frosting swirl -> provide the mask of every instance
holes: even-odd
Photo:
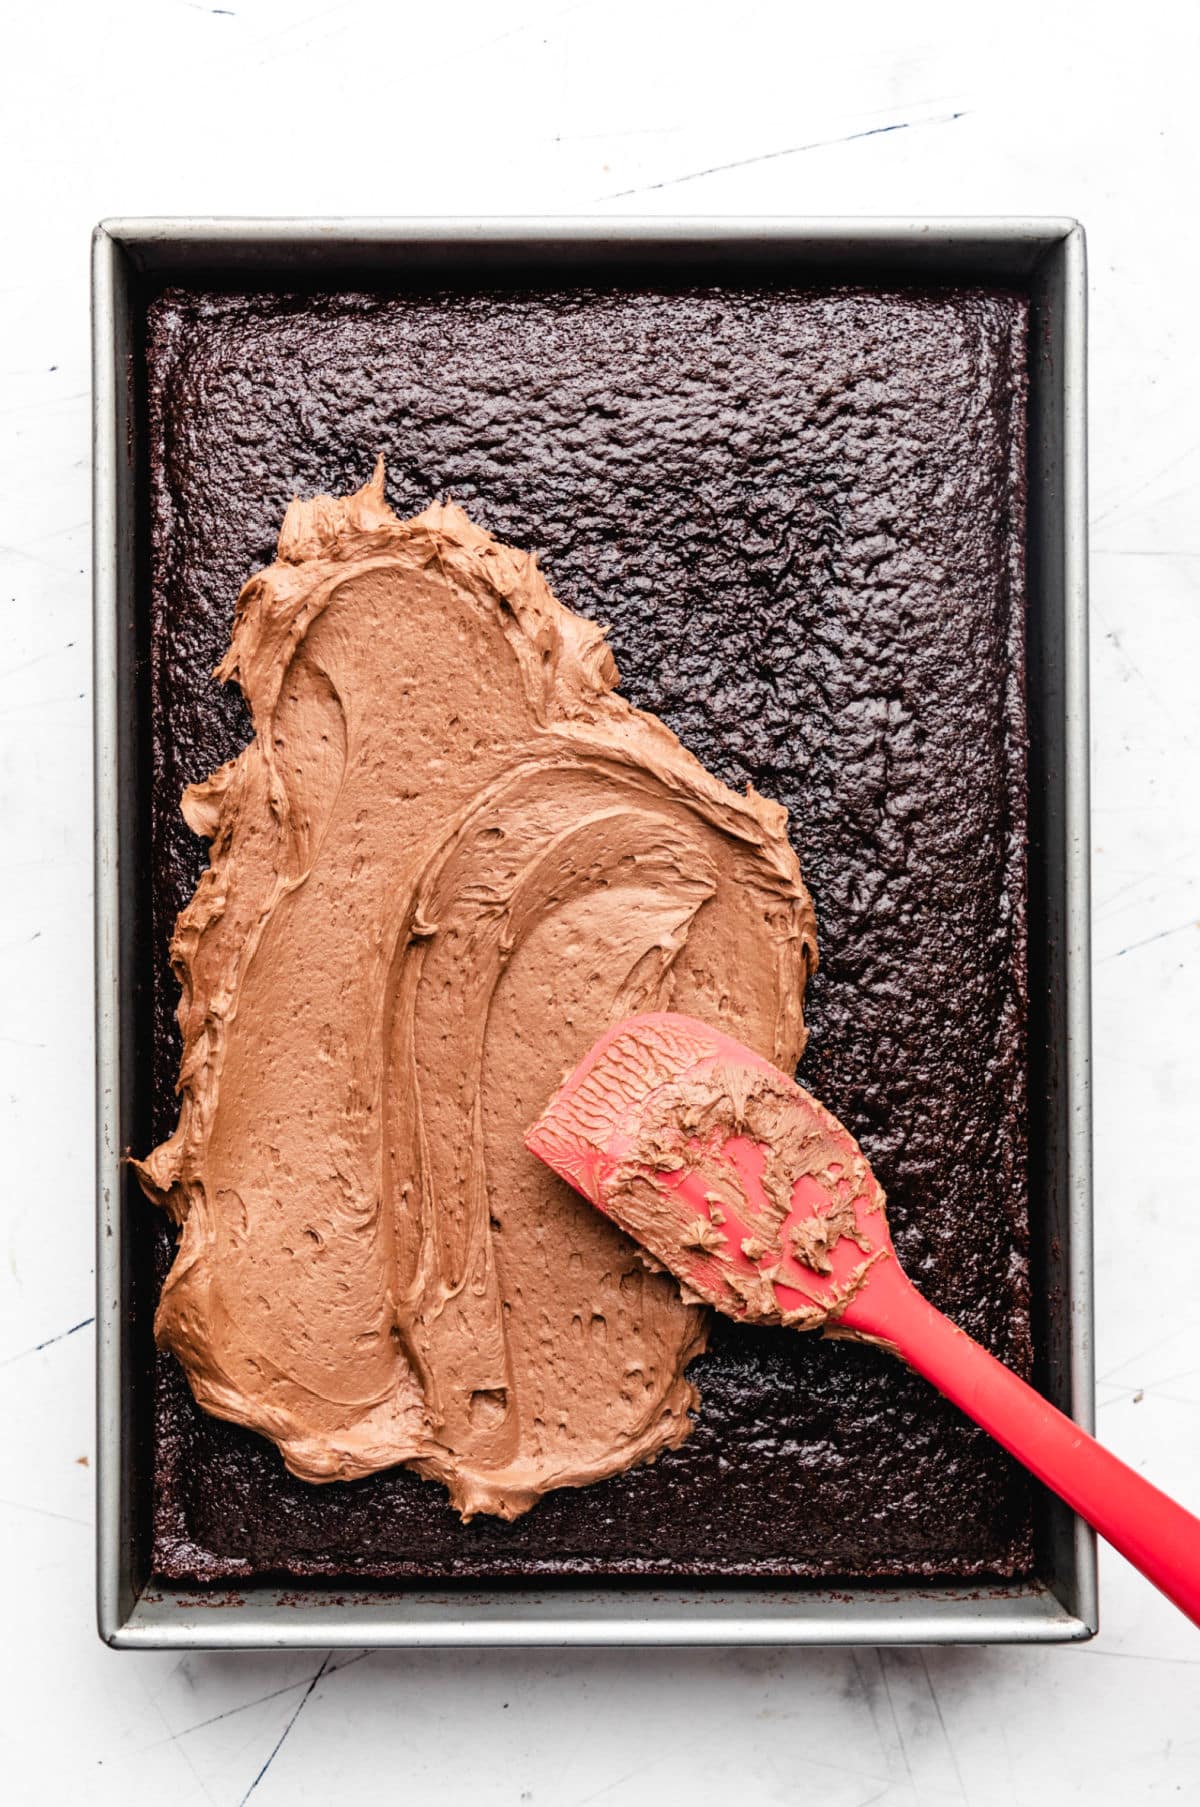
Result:
[[[135,1166],[144,1188],[181,1226],[180,1246],[157,1309],[156,1336],[181,1359],[199,1405],[274,1439],[291,1471],[311,1482],[351,1478],[401,1462],[446,1485],[459,1512],[517,1516],[550,1487],[581,1485],[631,1466],[686,1437],[697,1396],[683,1370],[705,1343],[707,1314],[639,1262],[635,1246],[525,1150],[521,1135],[569,1067],[610,1023],[642,1009],[674,1009],[705,1017],[790,1070],[804,1046],[803,990],[816,959],[815,920],[779,805],[722,786],[656,721],[613,693],[618,675],[601,629],[556,601],[530,557],[499,544],[450,504],[401,523],[384,503],[382,463],[363,491],[289,506],[274,565],[244,586],[220,676],[243,688],[256,732],[245,751],[183,796],[186,821],[211,841],[210,866],[177,923],[170,956],[181,985],[181,1118],[171,1137]]]

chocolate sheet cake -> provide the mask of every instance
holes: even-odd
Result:
[[[165,945],[207,859],[179,814],[179,794],[244,746],[250,731],[237,694],[212,682],[242,581],[268,562],[290,496],[353,491],[385,454],[388,500],[403,517],[448,494],[501,541],[533,551],[566,606],[606,624],[629,700],[661,717],[717,777],[783,803],[817,912],[822,965],[806,996],[811,1039],[799,1075],[857,1134],[884,1184],[900,1259],[928,1297],[1021,1373],[1030,1371],[1025,1140],[1024,299],[1001,291],[720,290],[282,296],[166,293],[150,303],[148,341],[154,1011],[153,1139],[173,1128],[179,1050]],[[457,1518],[441,1489],[403,1469],[317,1486],[288,1475],[273,1444],[199,1411],[172,1356],[156,1357],[154,1565],[163,1576],[224,1579],[266,1572],[349,1577],[605,1576],[1014,1576],[1032,1565],[1030,1489],[1008,1457],[921,1382],[879,1351],[718,1322],[692,1371],[703,1401],[692,1435],[654,1462],[584,1488],[553,1491],[517,1522]],[[160,1279],[171,1261],[172,1230],[145,1207]]]

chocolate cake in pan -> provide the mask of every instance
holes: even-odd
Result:
[[[1026,734],[1024,704],[1025,302],[1015,291],[693,288],[285,294],[164,291],[150,303],[145,354],[150,440],[153,981],[155,1141],[173,1131],[180,1050],[167,942],[209,859],[180,813],[180,796],[239,752],[252,732],[238,688],[215,683],[242,583],[271,562],[289,500],[357,491],[383,455],[388,504],[403,519],[449,497],[488,535],[531,554],[562,605],[605,627],[626,699],[662,720],[716,780],[781,805],[816,913],[820,966],[807,985],[801,1078],[858,1136],[884,1186],[900,1260],[928,1297],[1021,1374],[1031,1370],[1026,1163]],[[687,1375],[700,1397],[676,1446],[588,1485],[551,1488],[511,1520],[484,1508],[463,1522],[443,1486],[402,1466],[319,1484],[288,1472],[273,1441],[198,1408],[174,1354],[156,1355],[154,1567],[164,1578],[218,1580],[272,1574],[364,1579],[542,1577],[1017,1577],[1032,1569],[1031,1488],[1008,1457],[920,1380],[877,1350],[713,1321]],[[168,1218],[146,1206],[144,1228],[165,1278],[176,1240]]]

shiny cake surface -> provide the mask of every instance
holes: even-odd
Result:
[[[236,752],[249,734],[238,696],[212,682],[241,582],[273,557],[275,530],[291,495],[353,490],[385,453],[390,503],[403,515],[449,494],[500,539],[534,552],[566,605],[607,624],[626,696],[664,719],[708,768],[734,787],[750,783],[788,808],[818,915],[821,967],[808,992],[809,1045],[799,1075],[858,1135],[885,1187],[900,1258],[932,1300],[1019,1370],[1030,1367],[1026,1155],[1024,560],[1026,302],[1002,291],[723,290],[292,296],[165,293],[150,304],[146,354],[149,412],[154,1078],[153,1137],[172,1127],[178,1052],[165,944],[206,858],[178,812],[180,791]],[[1030,1490],[1008,1458],[920,1381],[878,1351],[719,1323],[693,1371],[704,1405],[691,1437],[655,1462],[585,1489],[553,1492],[522,1520],[459,1522],[439,1489],[403,1470],[317,1488],[289,1476],[272,1445],[198,1411],[171,1356],[156,1358],[154,1564],[161,1575],[220,1579],[274,1572],[338,1576],[673,1575],[1013,1575],[1031,1567]],[[165,1273],[171,1232],[146,1205],[143,1228]]]

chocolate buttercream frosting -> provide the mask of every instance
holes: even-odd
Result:
[[[170,953],[181,988],[180,1118],[173,1134],[136,1167],[145,1190],[181,1225],[180,1244],[157,1310],[156,1336],[179,1357],[200,1405],[275,1440],[291,1472],[311,1482],[355,1478],[400,1462],[445,1485],[459,1513],[517,1517],[551,1487],[586,1485],[684,1440],[698,1395],[683,1371],[706,1342],[707,1312],[682,1300],[672,1277],[645,1270],[632,1243],[525,1151],[521,1134],[566,1072],[609,1024],[641,1009],[675,1009],[702,1016],[791,1071],[804,1047],[803,994],[816,959],[814,916],[779,805],[719,783],[658,720],[623,701],[603,630],[556,601],[531,557],[500,544],[448,503],[401,522],[384,502],[382,465],[358,494],[291,504],[273,565],[244,586],[220,677],[241,685],[256,733],[244,752],[184,794],[185,819],[211,842],[210,866],[177,923]]]

